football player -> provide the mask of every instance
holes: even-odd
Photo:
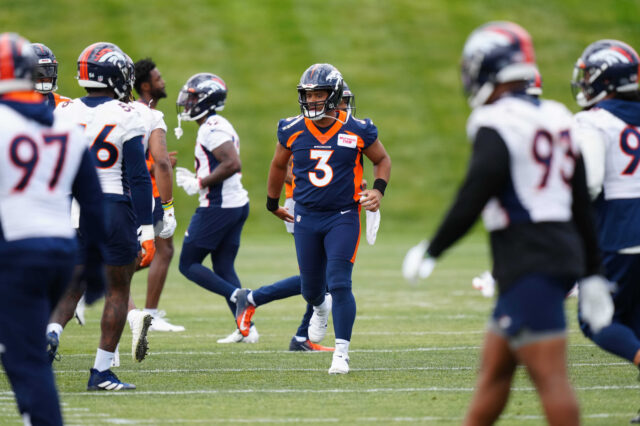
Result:
[[[151,177],[155,201],[154,210],[154,219],[156,252],[148,273],[145,311],[152,315],[153,319],[150,330],[183,332],[185,327],[171,324],[158,309],[159,300],[165,283],[168,270],[174,251],[172,236],[176,226],[172,191],[173,173],[172,166],[175,166],[175,156],[171,157],[167,151],[166,140],[166,125],[164,121],[162,112],[155,109],[160,99],[166,97],[164,81],[156,65],[149,57],[135,62],[135,78],[134,87],[139,96],[138,102],[132,104],[138,109],[142,109],[141,114],[150,118],[152,123],[148,140],[147,164]]]
[[[0,351],[3,366],[13,390],[25,425],[62,425],[63,421],[52,370],[45,352],[45,329],[51,309],[69,282],[77,248],[74,231],[70,225],[70,192],[82,206],[86,218],[95,224],[84,234],[88,257],[82,277],[91,284],[88,301],[94,300],[104,289],[102,250],[105,238],[103,196],[86,140],[77,126],[56,120],[42,95],[35,92],[32,78],[38,60],[28,41],[14,33],[2,33],[0,38],[0,149],[5,155],[0,156]]]
[[[62,102],[71,100],[54,92],[57,88],[58,68],[58,63],[55,56],[49,47],[41,43],[34,43],[31,45],[37,57],[38,62],[34,74],[35,90],[44,95],[48,105],[53,109]]]
[[[333,319],[336,343],[329,374],[345,374],[349,372],[349,359],[348,352],[356,311],[351,278],[360,236],[360,207],[373,211],[378,209],[390,175],[391,161],[378,137],[377,129],[370,120],[359,120],[337,108],[342,99],[344,85],[341,73],[330,64],[314,64],[304,72],[297,87],[302,115],[279,121],[276,148],[269,172],[267,207],[277,217],[288,222],[294,222],[294,216],[278,203],[287,170],[287,162],[293,157],[295,216],[294,238],[301,277],[302,295],[313,306],[316,321],[310,321],[309,335],[314,334],[319,342],[326,332],[328,316],[331,311],[329,298],[325,298],[325,291],[329,289],[333,302]],[[372,189],[361,190],[363,154],[373,161],[376,179]]]
[[[90,372],[87,390],[108,390],[135,389],[135,385],[121,382],[114,373],[110,370],[127,316],[131,279],[137,263],[138,247],[142,248],[141,266],[149,265],[155,252],[152,218],[152,188],[145,161],[143,141],[146,131],[142,117],[132,106],[124,102],[128,100],[132,90],[134,74],[133,64],[125,53],[113,43],[99,42],[86,47],[78,58],[78,84],[86,89],[87,96],[60,104],[55,113],[59,119],[78,124],[84,128],[85,135],[92,141],[91,148],[106,201],[108,239],[105,258],[108,287],[101,324],[102,333],[94,365]],[[134,327],[134,356],[137,361],[143,360],[147,350],[146,333],[153,317],[149,314],[136,316]],[[88,226],[81,212],[79,228],[81,235]],[[137,233],[136,222],[141,225]]]
[[[640,177],[637,168],[640,157],[640,131],[640,93],[638,89],[638,69],[640,62],[638,55],[631,46],[616,40],[599,40],[589,45],[576,62],[572,84],[576,101],[585,110],[575,115],[573,137],[580,145],[584,157],[588,185],[596,210],[598,234],[606,277],[617,284],[614,296],[615,313],[611,325],[597,332],[593,331],[580,315],[581,328],[584,334],[602,348],[640,367],[640,294],[637,289],[637,278],[640,272]],[[633,422],[640,422],[640,415]]]
[[[430,243],[423,242],[408,252],[402,267],[406,279],[429,276],[435,264],[435,260],[469,230],[484,208],[483,219],[490,236],[494,276],[500,291],[485,339],[479,376],[472,401],[463,425],[494,424],[507,402],[513,376],[518,363],[524,364],[539,394],[548,423],[552,425],[577,425],[579,421],[578,405],[567,376],[565,319],[563,309],[565,295],[576,279],[587,277],[581,284],[581,292],[590,296],[581,301],[592,326],[600,329],[610,321],[612,306],[605,279],[598,275],[600,267],[595,231],[593,227],[582,159],[571,137],[572,116],[564,106],[554,101],[540,100],[526,93],[528,82],[535,75],[535,59],[532,41],[526,30],[512,22],[491,22],[474,30],[465,43],[461,65],[463,85],[473,111],[467,123],[467,133],[474,146],[468,172],[453,204]]]

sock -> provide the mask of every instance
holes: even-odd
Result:
[[[308,338],[307,337],[297,336],[298,335],[294,336],[295,340],[298,342],[304,342],[308,340]]]
[[[155,317],[157,315],[158,311],[158,309],[155,309],[145,308],[144,311],[145,312],[150,314]]]
[[[229,299],[232,303],[236,303],[237,299],[237,293],[239,289],[237,287],[230,296]]]
[[[111,365],[112,361],[114,357],[114,353],[103,350],[98,348],[93,368],[101,372],[109,369]]]
[[[250,291],[247,297],[247,300],[254,306],[256,306],[256,304],[253,297],[253,291]]]
[[[335,342],[335,353],[348,354],[349,346],[350,342],[346,340],[342,339],[336,339]]]
[[[63,329],[62,325],[57,323],[51,323],[47,325],[46,334],[47,334],[52,331],[56,333],[58,336],[59,339],[61,335],[63,330]]]

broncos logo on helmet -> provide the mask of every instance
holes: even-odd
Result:
[[[31,46],[37,58],[37,64],[35,68],[33,77],[35,82],[35,90],[42,94],[47,94],[53,91],[57,90],[58,63],[54,54],[47,46],[41,43],[33,43]]]
[[[535,55],[531,38],[527,31],[515,23],[502,21],[488,23],[474,30],[467,39],[464,45],[461,66],[461,73],[464,90],[470,106],[474,108],[484,104],[490,98],[497,84],[520,81],[524,82],[535,78]]]
[[[577,103],[582,107],[589,107],[603,99],[610,93],[616,93],[633,92],[638,90],[638,78],[640,63],[639,56],[632,47],[621,41],[605,39],[594,42],[587,47],[575,64],[572,81],[572,90]]]
[[[312,120],[318,120],[324,117],[326,113],[337,108],[342,99],[344,82],[342,75],[333,65],[327,64],[314,64],[307,69],[302,75],[297,88],[299,96],[299,102],[302,114],[306,117]],[[308,102],[306,99],[306,92],[321,90],[329,92],[327,98],[321,102]],[[313,103],[315,108],[309,108]]]
[[[16,91],[33,90],[34,86],[32,78],[35,66],[37,62],[36,56],[28,40],[15,33],[10,33],[6,32],[0,34],[0,93],[4,93]]]
[[[78,68],[77,79],[80,86],[87,88],[111,88],[119,100],[126,100],[130,95],[133,86],[134,78],[134,69],[133,64],[129,57],[115,44],[104,42],[99,42],[91,45],[84,49],[78,59]]]

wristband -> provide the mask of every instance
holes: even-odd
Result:
[[[276,211],[279,207],[279,198],[272,198],[268,196],[267,197],[267,201],[266,206],[267,210],[272,211],[270,212]]]
[[[374,180],[373,189],[377,189],[383,195],[384,195],[387,184],[387,183],[384,179],[378,178]]]
[[[165,210],[169,209],[174,207],[174,204],[173,199],[170,199],[170,200],[166,202],[162,202],[162,209]]]

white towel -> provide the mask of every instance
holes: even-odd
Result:
[[[380,224],[380,210],[373,212],[366,209],[366,236],[368,244],[374,245],[376,240],[377,234]]]

